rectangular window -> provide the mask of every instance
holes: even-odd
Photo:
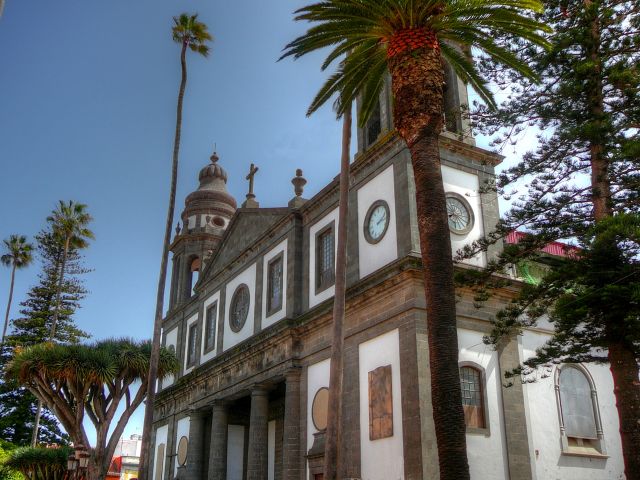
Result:
[[[335,260],[334,237],[334,231],[333,226],[329,226],[317,234],[316,243],[316,288],[318,291],[323,290],[333,285],[335,280]]]
[[[281,253],[270,261],[268,265],[267,306],[267,315],[270,315],[278,311],[282,308],[283,294],[283,254]]]
[[[482,380],[481,372],[477,369],[472,367],[465,366],[460,368],[460,375],[462,399],[463,408],[465,416],[465,422],[467,427],[478,428],[485,428],[484,409],[484,402]]]
[[[213,304],[207,307],[205,317],[205,353],[207,353],[214,349],[215,346],[216,334],[217,302],[214,302]]]
[[[188,336],[187,365],[192,367],[196,361],[196,352],[197,330],[197,325],[198,324],[194,323],[189,326],[188,332]]]

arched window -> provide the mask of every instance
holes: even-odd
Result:
[[[564,453],[589,455],[596,454],[602,455],[605,453],[596,388],[588,371],[580,365],[574,364],[568,364],[557,368],[555,378],[556,399],[558,404],[561,436],[561,440]]]
[[[459,367],[463,409],[465,417],[465,423],[468,429],[487,429],[487,421],[485,387],[484,372],[482,368],[474,364],[462,363]]]
[[[187,274],[186,288],[187,298],[189,298],[195,293],[194,288],[198,280],[201,267],[201,262],[198,257],[194,257],[189,263]]]

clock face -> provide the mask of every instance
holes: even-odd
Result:
[[[365,223],[364,227],[365,231],[365,237],[369,243],[376,243],[380,241],[385,234],[389,224],[390,211],[388,205],[385,201],[379,200],[372,205],[369,210],[365,219]]]
[[[446,203],[449,227],[452,232],[458,234],[465,234],[469,232],[473,226],[473,214],[471,208],[464,198],[452,193],[447,194]]]

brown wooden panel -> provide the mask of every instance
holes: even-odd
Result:
[[[393,436],[393,406],[392,383],[392,374],[391,365],[386,365],[378,368],[368,373],[369,387],[369,434],[370,440],[376,440]]]
[[[484,416],[482,407],[478,406],[467,405],[463,405],[466,426],[470,427],[479,428],[485,428]]]

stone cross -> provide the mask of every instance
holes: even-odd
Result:
[[[252,163],[250,166],[250,170],[248,175],[246,177],[247,180],[249,180],[249,191],[247,195],[246,194],[247,199],[254,198],[255,198],[255,195],[253,191],[254,183],[254,177],[257,172],[258,172],[259,168],[257,167]]]

